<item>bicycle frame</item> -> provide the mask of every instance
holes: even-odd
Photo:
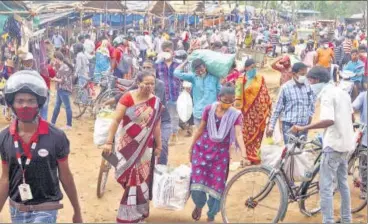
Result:
[[[306,195],[301,195],[301,193],[309,181],[302,182],[299,187],[298,186],[296,191],[291,185],[291,180],[287,176],[283,167],[287,159],[291,156],[297,155],[302,153],[304,151],[295,152],[295,150],[300,143],[300,148],[304,148],[305,144],[313,144],[319,147],[312,150],[320,150],[323,148],[318,144],[313,141],[309,142],[303,142],[296,140],[296,137],[293,137],[295,142],[291,145],[290,150],[286,145],[282,152],[280,159],[272,170],[270,174],[269,179],[267,183],[256,196],[251,199],[260,201],[264,199],[269,193],[272,189],[275,183],[273,180],[278,175],[280,175],[286,183],[289,194],[290,192],[290,197],[291,201],[288,203],[297,201],[303,198],[308,196],[313,195],[314,192],[310,194]],[[321,152],[317,157],[314,162],[314,166],[313,177],[318,173],[320,163],[320,159],[322,154]]]

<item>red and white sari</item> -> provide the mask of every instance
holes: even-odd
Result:
[[[121,134],[116,143],[117,147],[116,152],[119,162],[116,168],[115,177],[118,182],[122,185],[125,191],[121,200],[117,218],[117,223],[132,223],[141,221],[149,216],[149,209],[150,189],[152,180],[153,162],[153,131],[160,119],[161,108],[162,108],[159,98],[153,97],[146,101],[135,105],[131,95],[129,91],[121,98],[119,102],[127,107],[126,113],[123,119]]]

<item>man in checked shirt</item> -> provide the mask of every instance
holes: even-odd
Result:
[[[299,125],[303,126],[309,124],[315,111],[315,96],[310,86],[311,85],[306,84],[306,80],[307,66],[302,63],[295,63],[292,68],[293,78],[280,87],[281,88],[276,106],[269,122],[267,129],[266,136],[270,138],[273,134],[276,123],[281,114],[280,120],[282,121],[282,130],[285,146],[288,142],[288,138],[286,135],[293,125]],[[299,135],[307,135],[307,131],[303,133],[299,133]]]

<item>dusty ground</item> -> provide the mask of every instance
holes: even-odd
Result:
[[[71,154],[69,158],[70,164],[77,187],[82,210],[84,221],[89,223],[98,222],[114,222],[121,197],[123,193],[122,189],[115,181],[111,172],[107,185],[107,191],[101,200],[96,197],[97,176],[101,160],[101,151],[96,148],[93,143],[93,132],[94,120],[87,114],[80,119],[73,121],[73,130],[66,133],[71,143]],[[150,217],[146,220],[149,222],[192,222],[191,215],[194,205],[190,198],[183,211],[169,211],[152,208],[150,213]],[[190,139],[181,137],[181,140],[187,143],[170,148],[169,164],[175,166],[189,162],[187,154]],[[310,223],[321,222],[321,216],[310,217],[306,217],[300,213],[297,204],[290,204],[284,222],[301,222]],[[279,81],[279,74],[269,69],[264,69],[261,72],[265,77],[274,99],[277,92],[277,84]],[[65,208],[59,212],[58,222],[71,222],[73,210],[65,194],[65,198],[63,201]],[[367,210],[365,209],[354,217],[354,222],[360,222],[367,223]],[[0,223],[11,221],[7,204],[0,215]],[[57,126],[61,127],[65,126],[66,119],[64,110],[61,110],[57,124]],[[8,125],[2,117],[0,120],[0,128]],[[54,94],[50,106],[49,118],[53,110],[54,98]],[[216,222],[222,222],[220,213],[216,218]],[[233,197],[229,199],[235,203],[239,198]],[[207,208],[205,208],[202,218],[204,222]],[[232,172],[230,176],[236,172]],[[335,205],[339,204],[336,201]],[[262,214],[257,215],[262,216]]]

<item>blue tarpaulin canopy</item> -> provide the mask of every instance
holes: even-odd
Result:
[[[119,15],[111,14],[94,14],[92,18],[93,27],[94,26],[99,26],[101,25],[100,22],[105,23],[105,20],[108,25],[115,27],[123,26],[124,24],[127,25],[133,24],[133,22],[137,22],[144,18],[144,16],[136,14],[128,14],[125,18],[126,18],[126,22],[124,22],[124,16],[123,14],[117,14]]]

